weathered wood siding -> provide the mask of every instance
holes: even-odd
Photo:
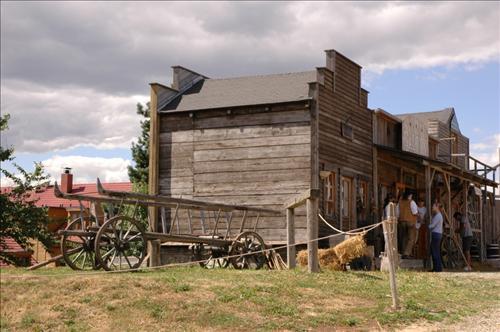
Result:
[[[418,154],[427,157],[429,154],[428,132],[427,121],[418,118],[413,116],[409,116],[404,118],[402,125],[402,150]]]
[[[361,88],[361,78],[360,74],[361,68],[356,64],[337,52],[327,54],[327,68],[318,68],[319,86],[319,155],[320,167],[326,171],[336,171],[337,191],[336,197],[337,207],[337,212],[340,211],[340,195],[339,191],[341,176],[348,176],[353,179],[352,198],[352,212],[355,217],[351,225],[344,225],[344,228],[356,226],[357,222],[356,209],[356,194],[359,188],[359,180],[367,181],[369,189],[368,197],[371,197],[372,173],[372,113],[367,107],[367,92]],[[352,140],[342,135],[342,123],[347,123],[352,129],[353,135]],[[330,230],[320,223],[320,235],[329,234]],[[364,208],[369,210],[368,205]],[[340,225],[339,219],[336,224]]]
[[[448,124],[436,120],[428,122],[428,129],[429,135],[438,140],[438,160],[446,162],[450,162],[462,168],[467,169],[469,165],[465,161],[465,160],[469,154],[469,139],[461,134],[454,130],[450,130],[449,124]],[[465,154],[465,157],[451,157],[451,153]],[[449,139],[454,135],[458,138],[456,143]],[[457,149],[453,152],[453,144],[457,144]]]
[[[459,157],[455,158],[454,163],[458,166],[462,168],[467,169],[469,168],[468,162],[469,150],[469,139],[459,133],[455,133],[457,134],[458,153],[461,154],[465,154],[465,157]]]
[[[295,105],[238,109],[227,115],[227,110],[214,110],[195,112],[191,118],[188,114],[162,114],[160,130],[160,190],[162,194],[230,204],[238,204],[282,210],[285,202],[310,187],[311,157],[310,111],[308,104]],[[268,241],[286,241],[285,216],[263,217],[258,226],[258,232]],[[305,232],[304,210],[298,209],[296,218],[297,236],[298,240],[303,240]],[[235,218],[232,225],[238,229],[241,218]],[[193,215],[195,231],[201,227]]]
[[[382,115],[378,114],[375,118],[374,129],[374,143],[380,145],[386,146],[397,149],[401,149],[401,124],[389,119]]]

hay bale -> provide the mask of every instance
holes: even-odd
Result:
[[[297,263],[301,266],[307,266],[308,264],[308,255],[307,250],[302,250],[298,252],[296,258]]]
[[[326,269],[339,270],[343,270],[343,266],[340,264],[333,247],[328,249],[318,249],[318,256],[320,267]],[[308,266],[308,255],[307,250],[303,250],[297,253],[297,263],[301,266]]]
[[[324,268],[326,268],[334,270],[341,270],[343,269],[335,252],[334,248],[330,248],[328,249],[320,249],[318,253],[320,266]]]
[[[366,244],[362,235],[358,235],[350,238],[342,242],[333,248],[325,249],[318,249],[318,256],[320,267],[333,270],[344,270],[345,265],[354,259],[362,256],[365,254]],[[308,266],[308,254],[306,249],[298,252],[296,257],[297,263],[301,266]]]
[[[341,264],[346,264],[356,258],[361,257],[365,254],[366,244],[364,240],[364,235],[357,235],[346,240],[334,247],[335,252]]]

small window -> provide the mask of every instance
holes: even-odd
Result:
[[[352,126],[346,123],[342,123],[341,128],[341,132],[342,136],[351,140],[353,139],[353,130]]]
[[[326,214],[331,216],[335,213],[336,209],[335,210],[336,202],[336,174],[332,171],[328,176],[325,181],[325,210]]]
[[[352,185],[352,181],[350,178],[344,177],[342,179],[341,193],[342,211],[342,216],[345,218],[350,219],[351,213],[351,206],[352,188],[351,183]]]

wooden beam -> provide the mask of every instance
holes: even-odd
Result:
[[[425,166],[425,181],[426,185],[425,190],[425,202],[428,212],[428,219],[427,221],[429,225],[431,223],[432,209],[431,195],[432,185],[431,172],[430,167],[429,165]]]
[[[373,173],[372,177],[373,181],[373,192],[374,200],[375,222],[379,222],[379,202],[378,181],[378,163],[377,158],[378,152],[376,147],[372,148],[373,159],[372,164],[373,162]]]
[[[308,268],[308,272],[313,273],[319,272],[318,249],[318,240],[314,240],[318,238],[318,198],[311,198],[307,200],[306,206],[307,210],[307,236]]]
[[[286,209],[287,236],[287,264],[289,269],[292,269],[296,267],[296,258],[295,235],[295,222],[294,220],[295,212],[293,208]]]
[[[155,84],[151,84],[150,99],[150,131],[148,177],[148,191],[150,195],[157,195],[159,192],[159,150],[160,146],[159,142],[160,124],[158,109],[158,91],[159,87]],[[149,230],[153,232],[158,232],[158,208],[151,205],[148,209],[148,214]],[[160,257],[160,250],[158,245],[150,241],[148,244],[148,251],[150,254],[150,260],[149,262],[150,266],[155,266],[159,265]]]
[[[287,209],[292,209],[304,204],[305,203],[307,199],[314,198],[319,198],[320,196],[320,190],[318,189],[308,189],[288,202],[284,204],[284,208]]]

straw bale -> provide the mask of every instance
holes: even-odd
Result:
[[[366,244],[362,235],[357,235],[342,242],[333,248],[323,249],[319,249],[318,252],[319,263],[321,268],[336,270],[343,270],[345,265],[354,259],[362,256],[365,254]],[[308,255],[307,250],[302,250],[297,253],[297,263],[301,266],[307,266],[308,262]]]

